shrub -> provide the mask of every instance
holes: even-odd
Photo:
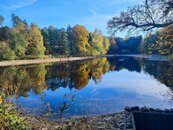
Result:
[[[12,129],[17,130],[21,130],[26,129],[24,130],[29,130],[29,127],[27,127],[27,123],[23,117],[20,117],[20,115],[14,106],[8,103],[3,103],[2,101],[2,97],[0,96],[1,97],[0,112],[0,129],[10,130]]]

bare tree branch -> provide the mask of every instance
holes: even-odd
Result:
[[[173,0],[145,0],[144,4],[142,5],[138,5],[130,8],[125,12],[121,12],[120,16],[118,17],[114,17],[108,21],[108,28],[110,33],[114,34],[118,31],[130,30],[143,31],[147,31],[151,30],[155,28],[161,28],[166,27],[173,24]]]

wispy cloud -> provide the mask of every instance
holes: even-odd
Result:
[[[114,0],[110,0],[108,3],[107,0],[100,0],[100,2],[97,2],[97,0],[91,0],[93,1],[88,1],[89,4],[88,8],[88,12],[89,10],[90,14],[86,16],[81,18],[79,22],[92,30],[94,30],[94,28],[98,28],[102,29],[103,33],[107,35],[107,24],[108,20],[112,18],[114,16],[118,16],[123,9],[124,11],[128,8],[126,7],[132,6],[138,4],[139,4],[144,0],[129,0],[131,1],[125,0],[118,1]]]
[[[37,1],[38,0],[13,0],[15,1],[9,0],[5,0],[1,3],[0,7],[4,10],[15,10],[26,6],[31,5]]]
[[[96,28],[100,28],[99,29],[101,28],[104,32],[105,33],[107,26],[107,24],[106,24],[109,19],[114,15],[112,14],[110,14],[98,13],[93,10],[90,10],[91,13],[93,13],[89,16],[81,18],[81,20],[79,20],[80,23],[90,28],[92,28],[93,31],[95,27]]]

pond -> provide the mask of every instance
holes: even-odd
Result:
[[[168,109],[172,108],[173,104],[173,63],[166,61],[155,61],[134,57],[111,57],[107,58],[102,58],[89,60],[58,63],[43,64],[35,65],[4,67],[0,67],[0,88],[14,103],[20,111],[30,115],[42,117],[50,119],[67,118],[77,116],[84,116],[108,114],[123,111],[125,106],[144,106],[163,109],[168,108]]]

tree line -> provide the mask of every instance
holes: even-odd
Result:
[[[102,32],[100,30],[96,29],[95,30],[93,33],[89,32],[84,26],[78,25],[73,26],[75,27],[68,26],[67,29],[63,29],[65,28],[58,29],[52,26],[50,26],[47,28],[45,28],[41,29],[41,34],[42,32],[44,44],[46,48],[46,54],[61,55],[67,55],[65,56],[74,55],[82,56],[95,55],[99,55],[106,54],[109,48],[110,42],[108,37],[103,36]]]
[[[118,37],[112,39],[110,43],[110,47],[108,51],[109,54],[137,54],[141,53],[140,48],[142,41],[142,36],[138,36],[134,37],[130,37],[126,38],[128,37],[124,38]]]
[[[40,29],[36,24],[32,23],[29,26],[25,19],[23,20],[19,18],[19,17],[12,13],[11,17],[13,26],[11,27],[6,26],[2,26],[4,19],[1,15],[0,18],[0,60],[6,60],[23,59],[40,58],[44,57],[48,55],[55,56],[90,56],[101,55],[106,54],[109,48],[110,44],[109,38],[103,35],[101,31],[97,29],[96,28],[94,32],[89,32],[84,26],[80,25],[75,25],[74,27],[68,26],[67,29],[61,28],[61,29],[51,26]]]

